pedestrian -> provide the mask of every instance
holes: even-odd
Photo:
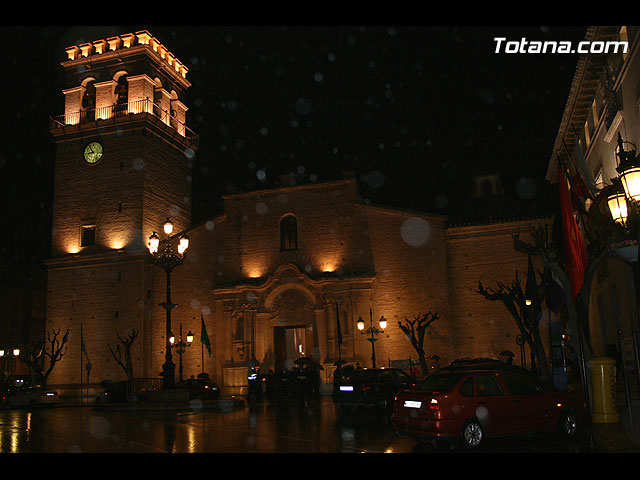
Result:
[[[320,372],[318,368],[313,368],[312,371],[312,375],[310,380],[311,382],[311,392],[312,396],[316,397],[316,396],[320,395],[320,382],[321,384]]]
[[[256,401],[260,401],[261,397],[260,393],[261,383],[259,378],[258,371],[254,366],[250,372],[248,377],[249,389],[247,398],[251,401],[255,402]]]
[[[342,378],[342,370],[340,365],[338,365],[334,371],[333,376],[333,392],[334,396],[337,392],[339,387],[339,384]]]

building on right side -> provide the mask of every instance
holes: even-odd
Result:
[[[572,210],[589,255],[588,269],[593,273],[585,276],[588,295],[589,317],[586,323],[586,339],[595,357],[611,353],[612,346],[621,349],[626,367],[636,369],[635,354],[636,344],[634,337],[639,327],[637,257],[638,228],[632,215],[614,221],[607,200],[616,187],[620,174],[621,159],[634,155],[640,142],[640,57],[638,49],[640,26],[593,26],[588,28],[577,65],[567,101],[548,166],[546,178],[550,183],[566,182],[572,202]],[[624,256],[624,251],[633,251],[632,257]],[[558,166],[567,174],[560,177]],[[596,254],[597,247],[606,254]]]

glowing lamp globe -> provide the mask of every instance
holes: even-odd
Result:
[[[171,235],[173,231],[173,224],[168,218],[164,224],[164,233],[168,235]]]
[[[627,197],[637,202],[640,202],[640,164],[632,165],[630,163],[624,164],[624,163],[620,166],[625,168],[619,168],[620,178],[621,182]]]
[[[178,246],[178,251],[181,255],[182,254],[186,251],[189,245],[189,240],[187,236],[182,236],[180,239]]]
[[[151,236],[149,238],[148,248],[151,254],[153,254],[157,253],[159,245],[159,238],[158,236],[154,231]]]
[[[624,226],[626,223],[628,215],[626,198],[624,193],[620,192],[615,192],[608,196],[607,201],[608,206],[611,214],[614,221]]]

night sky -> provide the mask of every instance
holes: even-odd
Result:
[[[472,27],[353,26],[259,27],[147,26],[81,27],[50,26],[0,27],[0,43],[3,55],[0,175],[4,228],[0,249],[1,263],[40,261],[48,256],[55,147],[48,129],[48,117],[64,113],[61,61],[65,61],[65,47],[146,28],[190,69],[186,78],[193,84],[183,102],[189,107],[187,125],[201,137],[193,172],[193,223],[198,223],[221,212],[221,194],[278,186],[280,173],[293,172],[301,184],[342,178],[344,170],[355,172],[365,202],[445,214],[463,210],[471,189],[471,175],[500,172],[507,196],[546,209],[555,209],[555,188],[543,179],[578,59],[576,54],[495,54],[495,38],[568,41],[582,41],[586,27],[535,26],[521,27],[484,26]]]

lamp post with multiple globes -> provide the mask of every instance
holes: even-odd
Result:
[[[149,238],[148,249],[154,260],[155,264],[161,267],[165,270],[166,278],[166,301],[160,304],[166,311],[166,345],[165,362],[163,365],[163,388],[166,389],[173,387],[175,380],[175,365],[172,360],[171,325],[171,310],[177,306],[171,302],[171,273],[174,268],[182,263],[184,259],[186,251],[189,245],[189,241],[186,235],[181,235],[178,240],[175,252],[174,247],[173,224],[168,218],[164,225],[164,232],[167,237],[162,246],[160,244],[160,238],[154,231]]]
[[[619,249],[619,255],[631,263],[635,263],[634,276],[636,291],[637,303],[640,307],[640,284],[638,254],[638,237],[640,233],[638,220],[640,213],[640,160],[637,156],[635,146],[630,142],[624,142],[618,132],[618,146],[616,155],[619,160],[616,170],[620,176],[613,179],[613,184],[608,193],[607,203],[614,221],[620,224],[624,228],[625,236],[631,240],[630,245]],[[625,143],[634,147],[630,150],[624,150]]]
[[[10,349],[12,356],[8,356],[8,351],[7,353],[4,349],[0,349],[0,360],[4,360],[8,363],[5,363],[0,370],[0,376],[7,370],[14,369],[6,364],[11,362],[12,357],[14,360],[18,358],[20,353],[20,349],[16,347]]]
[[[370,308],[370,325],[366,330],[364,320],[360,316],[357,322],[357,327],[361,334],[368,335],[367,340],[371,342],[372,350],[372,362],[373,368],[376,368],[375,341],[377,340],[377,335],[383,333],[387,325],[387,322],[383,315],[379,320],[378,323],[380,327],[379,329],[373,324],[372,315],[372,311]]]
[[[179,369],[179,381],[183,381],[183,368],[182,355],[186,352],[186,348],[191,346],[193,342],[194,338],[194,334],[189,330],[186,336],[186,343],[183,339],[182,334],[182,324],[180,324],[179,335],[177,343],[176,344],[175,338],[171,333],[170,340],[171,345],[177,347],[176,353],[180,356]]]
[[[611,213],[614,220],[622,225],[632,237],[640,232],[634,232],[640,208],[640,160],[637,156],[635,146],[631,142],[623,141],[619,132],[618,135],[618,145],[616,156],[619,160],[616,170],[620,176],[613,179],[613,185],[608,195],[607,202]],[[633,149],[627,151],[623,148],[625,144],[633,145]],[[636,222],[631,222],[630,214],[635,214],[635,218]]]

